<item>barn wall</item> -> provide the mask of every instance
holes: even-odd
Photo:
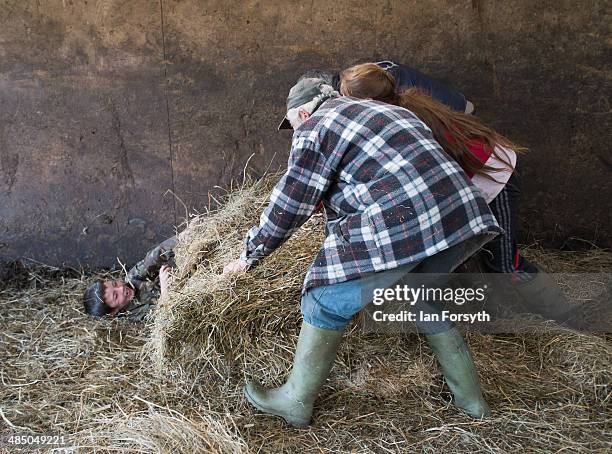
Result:
[[[0,261],[26,257],[51,264],[115,265],[117,256],[130,263],[171,232],[189,210],[202,210],[213,200],[208,196],[242,175],[245,164],[255,176],[285,164],[291,133],[275,131],[288,89],[300,73],[312,67],[340,69],[358,60],[393,59],[416,67],[462,90],[477,106],[479,115],[531,151],[523,158],[523,206],[520,214],[523,238],[555,246],[576,247],[586,242],[611,247],[612,156],[610,152],[611,20],[603,1],[570,0],[497,2],[492,0],[374,1],[298,1],[92,0],[0,1]]]

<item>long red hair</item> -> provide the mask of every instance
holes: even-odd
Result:
[[[433,99],[422,91],[412,88],[398,94],[394,77],[386,71],[374,63],[364,63],[348,68],[340,73],[340,90],[343,95],[359,98],[368,98],[399,106],[410,110],[430,128],[435,139],[450,156],[467,172],[473,174],[480,174],[497,181],[489,174],[497,170],[483,164],[470,150],[470,145],[477,141],[486,145],[497,158],[511,168],[511,164],[508,157],[495,149],[497,145],[508,148],[518,153],[525,152],[526,148],[519,146],[486,125],[474,116],[452,110],[445,105]]]

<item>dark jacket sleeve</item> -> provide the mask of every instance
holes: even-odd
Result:
[[[426,92],[433,98],[449,107],[455,111],[464,112],[466,108],[466,98],[462,93],[449,87],[440,81],[406,65],[400,64],[390,61],[381,61],[376,64],[381,67],[394,76],[396,83],[396,88],[399,93],[410,88],[417,88]]]

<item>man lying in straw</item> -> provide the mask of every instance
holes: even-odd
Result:
[[[160,297],[166,294],[168,290],[168,280],[170,273],[169,263],[173,260],[173,249],[178,241],[175,235],[161,243],[149,251],[144,259],[131,268],[127,274],[125,281],[116,280],[96,281],[85,290],[83,302],[86,312],[92,316],[119,315],[133,321],[142,321],[154,306]]]
[[[374,288],[385,288],[414,273],[449,273],[501,230],[483,198],[458,165],[448,157],[433,138],[430,130],[408,110],[372,101],[343,97],[322,79],[304,77],[288,92],[286,117],[278,128],[291,124],[294,132],[287,170],[272,192],[270,203],[261,217],[260,225],[249,230],[241,257],[225,266],[224,274],[245,271],[273,252],[311,216],[321,201],[327,214],[326,237],[306,276],[302,292],[301,311],[304,318],[295,355],[293,369],[285,385],[275,389],[266,389],[257,382],[249,382],[245,388],[246,399],[261,411],[282,417],[291,424],[300,428],[309,424],[315,400],[332,367],[344,330],[351,318],[365,306]],[[451,325],[444,323],[422,329],[441,366],[457,405],[475,418],[487,416],[491,412],[483,397],[472,357],[462,335]]]

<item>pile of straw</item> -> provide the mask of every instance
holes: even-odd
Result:
[[[165,361],[179,358],[184,367],[186,358],[198,362],[202,360],[219,372],[219,377],[226,379],[228,368],[235,366],[237,371],[243,371],[243,365],[254,366],[262,358],[261,351],[275,360],[266,365],[279,373],[286,369],[301,320],[299,309],[301,287],[305,273],[322,240],[323,219],[321,214],[316,215],[305,225],[276,253],[244,275],[225,276],[221,274],[224,265],[238,257],[243,247],[244,235],[247,228],[257,223],[261,212],[265,207],[274,179],[270,177],[232,194],[222,210],[215,213],[195,217],[179,237],[179,243],[175,250],[177,271],[169,296],[156,313],[149,348],[159,370],[165,369]]]
[[[245,275],[220,276],[224,264],[239,256],[245,231],[257,221],[274,180],[268,179],[232,194],[222,210],[193,218],[180,238],[175,275],[169,298],[161,303],[150,326],[133,325],[120,320],[95,320],[82,314],[79,299],[90,276],[47,277],[32,273],[29,283],[0,291],[0,379],[0,414],[2,433],[63,433],[71,436],[74,452],[149,452],[172,453],[220,452],[410,452],[414,451],[459,452],[506,452],[512,450],[535,452],[605,452],[610,451],[609,412],[612,341],[608,335],[579,333],[530,317],[524,323],[541,324],[540,334],[468,335],[493,418],[474,422],[450,404],[450,396],[429,348],[421,337],[365,334],[354,324],[349,328],[331,375],[317,402],[312,427],[301,430],[288,428],[281,420],[258,413],[241,396],[245,379],[255,376],[268,385],[281,384],[289,371],[300,324],[299,297],[304,274],[322,239],[323,218],[317,215],[274,254]],[[612,253],[604,251],[559,254],[533,248],[527,252],[553,271],[612,272]],[[588,258],[596,257],[597,269]]]

